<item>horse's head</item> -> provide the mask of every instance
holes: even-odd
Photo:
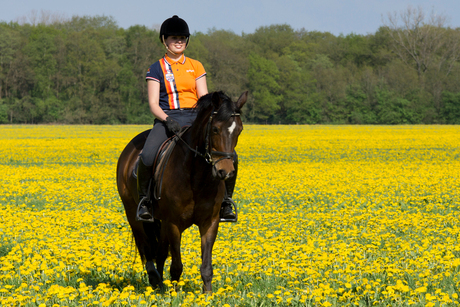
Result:
[[[198,104],[198,110],[197,121],[202,123],[202,128],[201,138],[203,141],[205,154],[209,163],[213,165],[212,169],[213,177],[224,180],[233,176],[235,171],[233,162],[235,155],[234,150],[237,144],[238,138],[243,129],[243,125],[240,117],[241,109],[247,100],[248,92],[244,92],[240,97],[237,102],[233,102],[230,98],[221,92],[215,92],[202,97]]]

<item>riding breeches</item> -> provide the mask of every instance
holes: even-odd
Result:
[[[157,119],[155,119],[154,125],[147,138],[142,153],[141,151],[140,157],[145,166],[153,166],[154,160],[157,153],[160,147],[172,134],[168,130],[163,122]],[[196,111],[193,109],[183,109],[179,110],[168,110],[164,112],[173,119],[177,121],[182,127],[186,126],[190,126],[196,118]]]

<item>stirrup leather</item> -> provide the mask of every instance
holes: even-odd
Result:
[[[232,207],[235,214],[235,218],[231,219],[220,218],[219,222],[237,222],[238,218],[237,206],[236,205],[234,201],[230,198],[226,199],[224,199],[225,202],[230,203]]]

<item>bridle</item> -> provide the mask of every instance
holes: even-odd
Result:
[[[191,151],[195,153],[195,156],[199,156],[205,159],[205,161],[209,164],[214,168],[217,163],[221,161],[226,159],[230,159],[234,161],[236,154],[235,152],[230,153],[226,152],[216,151],[212,150],[211,142],[210,138],[212,125],[213,116],[218,114],[218,110],[214,112],[214,107],[209,118],[206,126],[205,147],[205,152],[203,153],[199,152],[197,147],[194,149],[186,142],[181,138],[179,134],[175,135],[184,142]],[[231,117],[235,117],[240,116],[240,113],[235,113],[235,112],[231,114]],[[216,155],[221,157],[215,160],[211,157]]]
[[[230,159],[234,161],[235,156],[235,152],[229,153],[228,152],[214,151],[211,148],[210,134],[211,134],[212,123],[213,115],[217,115],[218,111],[212,111],[211,114],[207,124],[206,133],[205,144],[205,154],[200,156],[205,158],[206,162],[214,167],[219,162],[225,159]],[[212,155],[222,156],[221,157],[221,158],[216,160],[216,161],[213,160]],[[240,113],[233,113],[232,112],[231,117],[240,116]]]

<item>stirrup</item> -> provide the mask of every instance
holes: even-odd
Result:
[[[230,198],[226,199],[224,199],[225,202],[230,203],[231,206],[233,207],[235,215],[235,218],[231,219],[220,218],[219,222],[237,222],[238,218],[237,206],[236,205],[234,201]]]
[[[139,202],[138,207],[137,205],[136,216],[136,221],[147,222],[154,222],[154,219],[151,208],[148,206],[146,206],[150,213],[152,217],[151,219],[145,219],[141,217],[140,218],[139,211],[140,210],[142,203],[145,201],[149,201],[145,198],[142,198]]]

